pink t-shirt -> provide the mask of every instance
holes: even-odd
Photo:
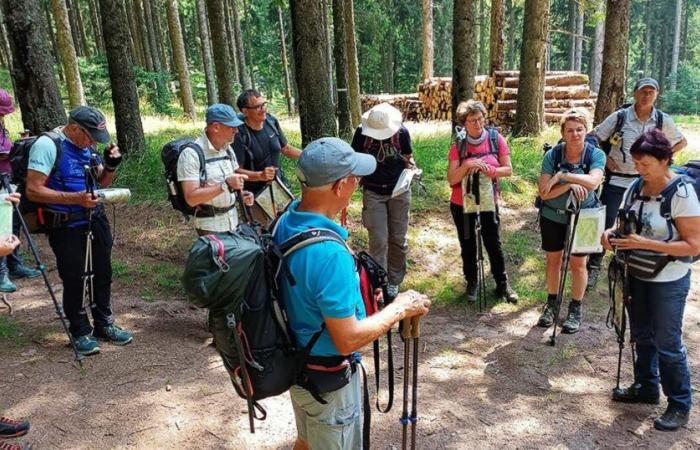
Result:
[[[486,154],[478,158],[496,168],[500,167],[499,158],[509,155],[509,148],[504,137],[498,134],[498,145],[499,149],[498,158],[490,152],[490,145],[488,137],[478,146],[467,145],[467,155],[480,154]],[[452,192],[450,200],[452,204],[462,205],[462,191],[461,182],[451,186]],[[448,161],[454,161],[459,160],[459,154],[457,144],[453,143],[448,154]],[[463,162],[466,163],[466,158]]]
[[[8,157],[0,161],[0,173],[10,174],[12,170],[11,165],[9,158],[9,154],[13,144],[8,131],[0,129],[0,153],[8,155]]]

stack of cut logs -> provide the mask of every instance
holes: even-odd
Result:
[[[376,105],[385,102],[390,104],[402,112],[404,120],[419,121],[427,119],[423,115],[423,109],[418,94],[398,94],[394,95],[384,94],[379,95],[363,95],[361,99],[361,109],[364,112]]]
[[[451,78],[432,78],[418,84],[418,94],[378,95],[366,95],[362,97],[362,110],[366,111],[375,105],[384,102],[390,103],[402,112],[405,120],[451,120]],[[557,123],[566,110],[575,107],[583,107],[593,113],[597,95],[589,90],[588,75],[567,71],[546,72],[544,98],[545,118],[546,123]],[[482,102],[487,110],[487,119],[490,124],[501,126],[512,126],[515,120],[519,82],[519,71],[496,71],[492,77],[484,75],[475,76],[474,98]]]

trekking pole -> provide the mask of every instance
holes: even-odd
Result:
[[[555,306],[553,326],[553,331],[548,344],[552,346],[556,346],[556,333],[559,316],[564,293],[566,278],[575,236],[576,229],[579,217],[579,206],[574,199],[573,211],[567,211],[567,227],[564,244],[564,251],[561,264],[559,282]]]
[[[247,367],[243,346],[240,336],[238,333],[238,327],[235,315],[233,312],[226,315],[228,327],[234,335],[234,343],[239,360],[240,375],[242,387],[246,399],[248,410],[250,432],[254,434],[255,432],[254,420],[255,414],[254,409],[253,392],[249,374]]]
[[[401,419],[402,427],[402,450],[407,450],[408,427],[409,421],[411,425],[411,450],[415,450],[416,440],[417,406],[418,387],[417,383],[418,369],[418,359],[420,328],[420,316],[414,316],[403,320],[401,333],[405,343],[404,354],[404,387],[403,410]],[[409,374],[412,375],[411,386],[412,387],[411,410],[410,417],[408,414],[408,382]],[[413,340],[412,372],[409,372],[410,350],[410,341]]]
[[[46,268],[39,255],[35,242],[31,236],[26,223],[19,208],[19,204],[12,203],[13,207],[20,222],[21,228],[27,240],[31,253],[35,260],[37,268],[40,272],[53,303],[57,314],[60,320],[65,332],[68,337],[75,356],[75,360],[82,369],[82,362],[86,357],[77,351],[77,344],[69,329],[64,312],[57,300],[55,294],[46,274]],[[7,175],[1,175],[0,180],[1,185],[8,193],[11,192],[11,188],[9,179]]]
[[[94,307],[94,282],[92,245],[94,238],[92,229],[93,221],[93,208],[90,208],[88,214],[88,226],[86,234],[86,242],[83,277],[83,286],[82,303],[83,307]],[[96,164],[96,160],[93,155],[91,161],[91,165],[84,166],[86,191],[94,199],[96,198],[94,190],[97,181],[92,164]]]
[[[478,302],[479,312],[482,312],[486,305],[485,277],[484,270],[484,259],[483,255],[481,219],[480,200],[480,188],[479,171],[473,175],[472,190],[476,185],[476,189],[474,196],[476,208],[475,225],[475,233],[477,256],[478,293],[479,297]]]

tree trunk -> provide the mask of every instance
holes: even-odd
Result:
[[[74,0],[76,19],[78,27],[78,31],[80,36],[80,42],[82,46],[83,54],[88,57],[92,56],[91,48],[86,37],[84,22],[83,22],[81,9],[79,0]]]
[[[2,8],[0,8],[0,45],[3,56],[3,64],[6,69],[12,74],[12,59],[10,47],[9,42],[7,36],[7,31],[5,23],[4,15],[2,12]],[[50,28],[50,21],[49,26]]]
[[[138,26],[138,35],[142,45],[145,65],[147,71],[154,72],[153,60],[148,37],[148,31],[141,0],[133,0],[133,2],[135,9],[136,22]]]
[[[39,0],[0,0],[7,27],[7,33],[10,43],[13,65],[12,76],[15,88],[15,95],[21,109],[23,126],[35,135],[66,123],[67,118],[62,104],[58,86],[53,71],[54,59],[48,47],[49,39],[41,6]]]
[[[53,55],[59,55],[60,53],[58,46],[57,40],[55,35],[50,2],[42,2],[47,26],[48,33],[50,37],[51,47]],[[63,68],[61,64],[59,64],[58,73],[59,83],[63,83],[65,78],[63,72]],[[10,63],[12,59],[10,56]],[[9,41],[8,43],[8,49],[9,47]]]
[[[246,58],[244,39],[244,35],[242,31],[240,16],[240,10],[235,0],[231,0],[232,9],[233,11],[234,31],[236,39],[236,48],[238,64],[238,72],[241,85],[243,89],[250,89],[253,87],[250,74],[248,70],[248,66]]]
[[[594,38],[591,49],[590,74],[590,86],[592,91],[598,93],[600,86],[602,69],[604,36],[605,30],[605,23],[604,19],[599,19],[595,27]],[[604,9],[605,5],[603,3],[600,8]]]
[[[514,69],[518,67],[517,56],[517,51],[518,47],[515,41],[517,30],[518,32],[518,26],[516,10],[517,8],[515,0],[507,0],[508,22],[508,28],[509,44],[507,48],[508,57],[507,58],[507,67],[510,69]]]
[[[91,26],[92,26],[95,39],[96,49],[97,54],[104,54],[104,45],[101,26],[99,17],[100,15],[96,4],[96,0],[89,0],[89,6]]]
[[[434,69],[434,43],[433,20],[433,0],[422,0],[422,73],[422,79],[426,80],[433,77]]]
[[[167,34],[167,25],[163,25],[161,21],[164,15],[162,14],[161,9],[162,5],[161,0],[149,0],[152,16],[152,20],[156,38],[156,43],[158,50],[158,54],[160,61],[160,66],[163,71],[167,73],[171,73],[170,61],[169,56],[168,49],[171,49],[171,45],[168,32]]]
[[[544,123],[545,56],[546,44],[548,40],[548,28],[550,4],[548,0],[526,0],[524,10],[523,44],[521,49],[520,68],[520,77],[517,101],[517,109],[513,134],[517,136],[532,135],[542,131]]]
[[[493,74],[495,71],[504,69],[504,63],[505,55],[504,51],[505,45],[504,31],[505,25],[505,12],[503,0],[491,0],[490,42],[490,61],[489,74]]]
[[[583,45],[584,21],[584,12],[583,5],[579,5],[577,2],[576,15],[576,25],[575,34],[576,32],[574,55],[574,71],[581,72],[582,67]]]
[[[337,104],[337,116],[338,120],[339,136],[344,139],[349,140],[352,136],[353,129],[351,120],[347,84],[348,80],[347,75],[347,69],[345,24],[344,19],[345,0],[333,0],[334,51],[334,56],[336,72]]]
[[[277,7],[280,41],[282,53],[282,58],[285,83],[285,97],[287,105],[288,116],[293,115],[294,109],[291,84],[290,79],[286,39],[283,16],[282,9],[279,5]],[[345,7],[343,7],[343,13],[345,14]],[[346,32],[344,37],[347,39]],[[344,41],[342,45],[346,45]],[[346,65],[347,63],[347,57],[346,59]],[[349,109],[349,102],[348,107]]]
[[[601,82],[595,113],[595,124],[600,123],[620,105],[624,103],[625,95],[626,58],[627,56],[631,0],[607,0],[606,10],[605,33]]]
[[[217,43],[212,46],[220,102],[231,105],[235,105],[235,98],[233,92],[233,80],[229,69],[230,65],[228,44],[223,14],[223,9],[222,0],[207,0],[207,15],[209,19],[211,38],[212,43]]]
[[[80,41],[80,34],[78,29],[78,25],[76,13],[75,12],[76,6],[74,3],[78,0],[66,0],[66,5],[69,13],[70,29],[72,35],[72,39],[75,47],[77,56],[85,56],[83,51],[83,47]]]
[[[154,72],[161,73],[162,69],[160,54],[160,49],[158,45],[158,40],[156,36],[156,30],[150,0],[143,0],[143,6],[144,18],[147,30],[147,37],[151,53],[151,57],[153,64]]]
[[[348,85],[349,99],[352,123],[353,128],[357,127],[360,123],[361,119],[360,88],[357,51],[355,33],[354,6],[354,0],[347,0],[345,9],[346,53],[348,64]]]
[[[224,23],[227,36],[229,55],[229,59],[231,62],[231,66],[230,70],[233,75],[233,79],[234,85],[241,86],[236,43],[236,37],[234,32],[235,28],[233,24],[234,20],[232,10],[234,1],[224,0],[222,4],[224,11]]]
[[[197,14],[198,19],[203,63],[207,89],[207,95],[208,105],[218,103],[218,94],[215,77],[214,63],[212,57],[211,41],[209,31],[208,20],[206,10],[205,0],[196,0]]]
[[[576,38],[577,22],[577,11],[578,7],[577,0],[568,0],[568,26],[567,24],[568,31],[572,33],[569,37],[569,46],[567,65],[570,71],[575,71]]]
[[[180,95],[185,115],[193,120],[195,116],[194,104],[192,94],[183,38],[182,31],[180,27],[179,14],[177,0],[167,0],[166,5],[168,20],[168,26],[173,47],[174,60],[178,76],[180,87]]]
[[[394,71],[395,61],[394,42],[395,38],[393,29],[388,29],[384,38],[384,43],[382,47],[381,57],[382,65],[382,92],[387,93],[394,93]]]
[[[474,36],[476,27],[475,20],[475,0],[454,0],[453,9],[453,62],[451,118],[453,127],[459,125],[456,121],[456,110],[459,103],[472,98],[476,68],[476,48]]]
[[[296,81],[299,93],[298,103],[299,107],[302,141],[303,146],[320,137],[337,135],[335,115],[328,114],[334,107],[330,91],[329,80],[325,68],[327,64],[327,36],[324,29],[318,25],[322,23],[324,10],[321,4],[316,0],[291,0],[290,5],[292,24],[295,70]]]
[[[134,2],[137,0],[126,0],[126,2],[122,4],[122,8],[128,19],[129,31],[129,36],[131,40],[131,47],[133,51],[135,61],[142,67],[146,67],[142,41],[140,38],[139,26],[134,14]],[[104,28],[103,30],[103,36],[104,34]]]
[[[682,0],[676,0],[673,43],[672,50],[671,68],[669,82],[669,89],[672,91],[676,89],[679,57],[682,16],[682,10],[683,4]]]
[[[489,33],[490,23],[490,13],[487,11],[486,0],[479,0],[479,6],[480,10],[479,15],[479,33],[478,48],[477,50],[479,54],[479,68],[478,73],[483,74],[487,73],[490,64],[489,51],[488,47],[490,39]]]
[[[71,30],[65,0],[51,0],[52,8],[57,27],[56,28],[60,53],[60,57],[66,78],[66,82],[69,98],[69,104],[71,109],[85,104],[85,101],[78,62],[71,34]]]
[[[120,0],[99,0],[105,45],[115,118],[118,145],[123,153],[142,154],[145,150],[145,142],[139,107],[139,102],[133,67],[132,57],[128,47],[127,24],[126,15]]]
[[[691,15],[689,9],[688,0],[685,0],[684,5],[684,9],[687,11],[684,15],[681,36],[680,57],[679,55],[680,61],[686,61],[688,58],[688,33],[689,19]]]
[[[329,0],[321,0],[322,10],[322,26],[325,36],[324,42],[325,58],[325,63],[326,73],[329,80],[328,84],[332,101],[335,103],[335,90],[333,84],[333,66],[332,55],[331,32],[331,27],[329,24]]]
[[[652,27],[651,23],[652,21],[654,0],[647,0],[646,4],[645,25],[645,35],[644,50],[642,56],[642,66],[643,76],[649,76],[652,57]]]

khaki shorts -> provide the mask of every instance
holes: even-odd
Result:
[[[308,444],[311,450],[362,450],[361,384],[358,367],[347,385],[340,389],[320,395],[328,404],[321,404],[305,389],[298,386],[292,386],[290,393],[299,437]]]

